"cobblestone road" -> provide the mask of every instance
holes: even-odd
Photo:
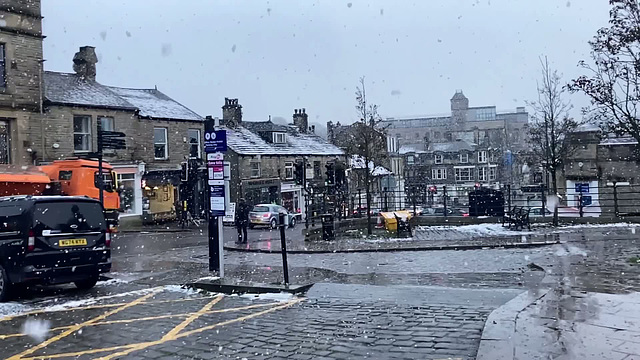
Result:
[[[439,290],[432,294],[408,288],[401,290],[417,296],[407,296],[405,301],[395,301],[390,291],[379,293],[379,287],[359,292],[364,298],[350,298],[313,296],[303,298],[210,295],[181,291],[175,286],[144,289],[99,297],[89,297],[83,300],[36,309],[0,319],[1,357],[13,360],[63,358],[108,360],[113,359],[337,359],[360,358],[385,359],[470,359],[475,356],[484,322],[492,308],[511,297],[511,293],[495,295],[501,299],[485,305],[468,305],[459,295],[451,304],[444,304],[448,294]],[[485,293],[471,293],[472,297],[487,297]],[[318,291],[340,290],[325,286]],[[377,302],[370,294],[379,294]],[[24,336],[25,326],[32,328]]]

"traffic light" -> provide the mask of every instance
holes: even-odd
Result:
[[[346,172],[343,164],[338,164],[336,165],[335,174],[335,184],[340,187],[346,184]]]
[[[304,164],[301,162],[296,162],[294,165],[294,176],[295,184],[298,185],[303,185],[304,175],[305,170],[304,168]]]
[[[180,180],[184,182],[187,182],[189,177],[189,167],[187,162],[182,162],[181,165]]]
[[[325,175],[327,184],[328,185],[334,185],[335,183],[335,165],[332,163],[328,163],[325,165],[326,169]]]

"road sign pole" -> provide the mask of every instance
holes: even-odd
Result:
[[[223,218],[225,214],[225,198],[224,161],[223,153],[227,151],[226,134],[226,130],[215,130],[217,120],[207,116],[205,123],[205,128],[204,141],[207,165],[207,186],[209,198],[209,207],[208,239],[209,249],[209,271],[217,271],[221,279],[224,275],[223,252],[224,241],[223,234]]]

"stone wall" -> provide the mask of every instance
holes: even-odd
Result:
[[[178,121],[139,119],[133,111],[100,109],[63,106],[50,106],[43,115],[41,120],[33,121],[30,128],[31,136],[31,141],[35,150],[39,152],[38,159],[42,161],[50,161],[78,155],[74,152],[73,133],[73,121],[74,115],[85,115],[91,117],[92,139],[92,151],[97,151],[97,119],[101,116],[113,117],[115,131],[123,132],[127,135],[125,141],[127,148],[122,150],[105,150],[105,160],[114,163],[123,163],[137,161],[145,161],[148,170],[167,168],[167,169],[178,169],[180,164],[189,154],[188,129],[200,129],[202,150],[203,123],[191,121]],[[167,128],[169,156],[167,160],[154,160],[154,127],[162,127]],[[44,144],[42,137],[44,133]]]

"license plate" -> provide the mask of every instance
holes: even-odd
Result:
[[[80,239],[70,239],[60,240],[58,245],[62,247],[67,246],[86,246],[87,244],[87,240],[86,238],[82,238]]]

